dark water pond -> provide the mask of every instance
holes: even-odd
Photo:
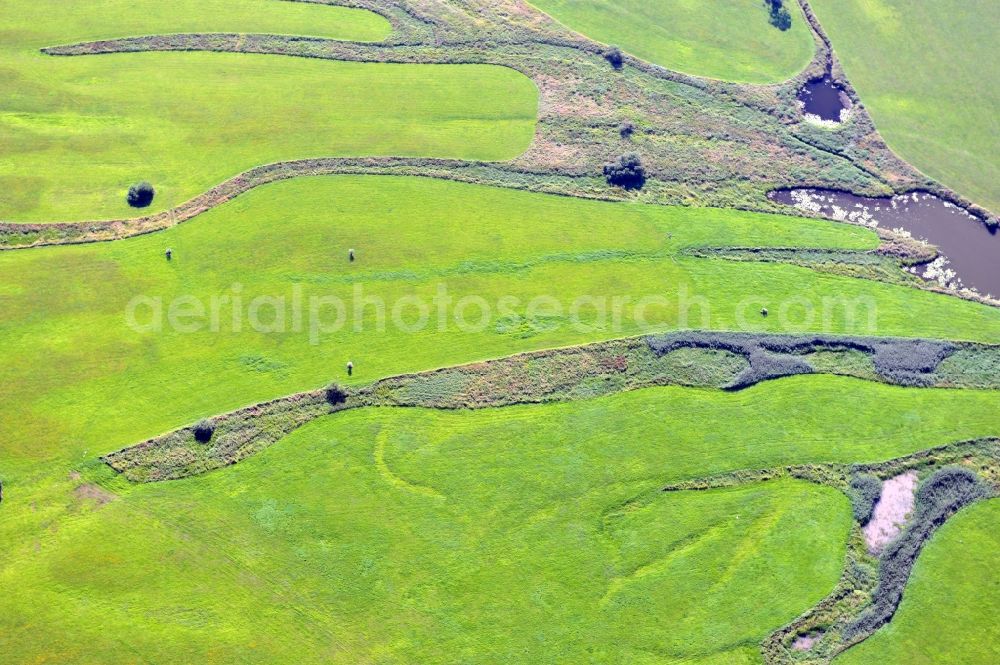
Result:
[[[798,99],[804,104],[804,113],[816,116],[826,121],[841,122],[841,112],[848,107],[849,100],[843,89],[839,86],[828,75],[820,79],[816,79],[808,82],[799,90]]]
[[[977,218],[959,207],[926,193],[915,193],[888,198],[866,198],[847,193],[812,189],[777,190],[769,195],[772,200],[836,219],[893,229],[901,229],[936,246],[943,256],[926,265],[913,268],[917,275],[952,288],[972,288],[985,295],[1000,296],[1000,234],[990,229]]]

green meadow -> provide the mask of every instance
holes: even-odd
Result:
[[[68,3],[57,0],[8,0],[4,23],[9,35],[17,38],[15,43],[4,44],[12,50],[37,49],[58,44],[141,35],[210,32],[214,33],[231,32],[300,35],[342,40],[370,42],[381,41],[391,34],[391,25],[383,16],[366,10],[323,4],[282,0],[174,0],[168,4],[154,0],[102,0],[98,3]]]
[[[5,455],[32,460],[103,453],[195,420],[246,404],[340,380],[355,382],[532,350],[679,328],[747,329],[944,337],[988,341],[1000,338],[1000,313],[996,309],[918,290],[816,272],[790,265],[746,263],[686,256],[684,250],[705,245],[868,249],[878,245],[873,232],[836,223],[733,211],[606,203],[418,178],[361,176],[299,178],[264,186],[168,231],[107,243],[0,253],[0,349],[0,437]],[[310,297],[337,297],[345,303],[342,325],[334,331],[337,312],[319,307],[311,318]],[[569,316],[573,301],[590,296],[607,298],[602,306],[584,301],[577,326]],[[254,330],[248,306],[257,298],[285,298],[283,305],[260,301]],[[202,317],[170,317],[202,304]],[[297,292],[301,302],[298,328],[291,307]],[[135,327],[126,322],[130,301],[146,298],[133,306]],[[349,359],[357,368],[350,380],[343,373]],[[213,297],[219,299],[214,328],[210,318]],[[417,300],[429,309],[422,327]],[[434,305],[442,290],[452,304]],[[769,306],[775,315],[761,317],[760,307]],[[347,249],[356,249],[357,261],[347,261]],[[385,304],[381,318],[372,297]],[[274,329],[283,311],[283,331]]]
[[[1000,657],[1000,627],[996,620],[1000,610],[1000,584],[996,571],[996,556],[1000,543],[997,525],[1000,521],[1000,500],[993,500],[963,510],[940,530],[918,560],[899,611],[889,625],[870,639],[847,652],[835,661],[839,665],[865,665],[869,663],[905,663],[909,665],[934,665],[938,663],[995,663]]]
[[[570,28],[600,42],[617,45],[630,54],[670,69],[700,76],[748,83],[776,83],[789,79],[803,69],[811,60],[815,47],[812,36],[801,10],[795,2],[786,3],[792,15],[792,27],[784,33],[769,24],[767,10],[759,0],[532,0],[532,4]]]
[[[993,212],[1000,211],[1000,194],[995,184],[1000,178],[1000,121],[996,112],[1000,104],[1000,61],[995,56],[996,25],[1000,24],[1000,4],[990,0],[973,0],[966,2],[908,2],[904,0],[813,0],[812,6],[829,36],[846,72],[891,148],[917,168]]]
[[[1000,433],[997,392],[905,389],[826,375],[777,380],[737,393],[678,387],[648,389],[580,402],[457,412],[368,408],[318,420],[236,467],[181,481],[127,487],[119,480],[110,483],[122,495],[106,503],[73,489],[78,483],[56,473],[40,479],[26,496],[15,487],[0,530],[9,544],[0,578],[0,648],[16,661],[86,662],[118,660],[126,652],[154,661],[217,662],[641,662],[759,662],[755,644],[825,595],[839,578],[850,517],[848,499],[831,489],[789,480],[716,491],[661,493],[663,483],[725,470],[814,461],[877,461],[958,438]]]
[[[126,205],[125,192],[132,183],[147,179],[158,191],[148,213],[174,206],[253,166],[296,158],[367,155],[423,156],[497,160],[514,158],[527,148],[534,134],[538,92],[531,80],[510,68],[473,65],[409,65],[337,62],[264,55],[213,53],[134,53],[70,57],[49,56],[38,52],[43,47],[95,39],[167,32],[263,31],[374,40],[388,35],[388,21],[370,12],[311,4],[258,0],[200,3],[121,2],[73,4],[19,0],[4,13],[4,39],[0,41],[0,81],[5,94],[0,103],[0,219],[11,221],[64,221],[129,217],[140,213]]]
[[[101,455],[239,407],[327,385],[361,386],[381,378],[563,346],[683,329],[917,337],[1000,344],[1000,309],[932,292],[781,263],[726,260],[705,248],[873,251],[881,244],[874,230],[834,222],[721,209],[613,203],[410,176],[305,176],[260,186],[167,230],[109,242],[0,251],[0,663],[595,663],[761,665],[760,641],[822,600],[840,580],[854,523],[849,498],[828,486],[787,478],[706,491],[662,492],[664,485],[713,474],[794,464],[878,462],[958,441],[1000,436],[1000,391],[907,388],[833,375],[793,375],[736,392],[679,386],[648,388],[577,401],[470,410],[359,408],[316,419],[238,465],[167,483],[131,484],[99,460]],[[319,1],[239,0],[4,0],[0,31],[0,221],[49,222],[124,218],[167,210],[256,165],[315,157],[399,156],[497,161],[516,159],[539,134],[558,164],[573,162],[581,132],[617,151],[630,140],[617,123],[650,100],[631,97],[607,63],[545,41],[555,34],[525,3],[364,2],[393,17]],[[907,160],[980,203],[997,209],[997,66],[989,51],[999,11],[981,0],[910,7],[899,0],[812,0],[852,81],[890,144]],[[530,0],[568,28],[675,71],[736,82],[775,84],[806,67],[816,46],[797,2],[786,0],[793,24],[785,33],[770,25],[763,0]],[[998,654],[997,499],[964,510],[942,528],[920,556],[895,620],[836,663],[994,663]],[[392,38],[395,24],[413,52],[465,63],[471,50],[523,52],[531,67],[565,57],[536,80],[558,89],[541,110],[536,82],[508,66],[388,64],[221,52],[151,52],[55,57],[39,49],[93,40],[175,33],[268,33],[374,43]],[[745,141],[745,150],[764,150],[756,135],[697,137],[698,127],[649,127],[686,140]],[[129,208],[124,193],[142,179],[157,189],[150,208]],[[650,162],[648,176],[667,188],[670,166]],[[565,115],[561,94],[579,104],[587,122]],[[601,150],[578,154],[599,178]],[[497,44],[487,38],[515,11],[516,20]],[[715,92],[668,97],[694,106]]]

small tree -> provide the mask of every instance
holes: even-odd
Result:
[[[619,126],[619,132],[620,136],[624,139],[629,139],[634,133],[636,128],[634,124],[631,120],[624,120]]]
[[[791,27],[792,19],[788,10],[782,7],[777,11],[770,14],[770,23],[775,27],[783,31],[787,31]]]
[[[128,191],[126,199],[130,206],[140,208],[149,206],[154,198],[155,191],[152,185],[148,181],[143,181],[131,186]]]
[[[624,55],[618,46],[610,46],[604,53],[604,58],[611,64],[614,69],[618,70],[622,68],[624,61]]]
[[[208,443],[211,439],[214,433],[215,425],[208,419],[199,421],[194,427],[193,431],[196,441],[203,444]]]
[[[639,155],[635,153],[630,153],[621,156],[613,162],[605,165],[603,171],[608,183],[629,190],[642,188],[645,182],[645,171]]]
[[[770,18],[769,20],[772,25],[783,31],[788,30],[791,26],[792,19],[790,14],[787,9],[783,6],[783,0],[764,0],[769,9]]]
[[[328,386],[325,391],[325,400],[332,406],[336,406],[347,401],[348,394],[346,390],[338,384],[335,383]]]

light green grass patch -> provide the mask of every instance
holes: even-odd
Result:
[[[260,33],[310,36],[342,40],[374,42],[388,37],[392,27],[383,16],[367,10],[308,2],[279,0],[172,0],[168,3],[157,0],[102,0],[98,3],[54,0],[9,0],[3,20],[5,27],[17,39],[4,42],[3,49],[23,51],[76,42],[146,35],[188,33]]]
[[[247,15],[235,16],[218,1],[185,14],[172,5],[152,2],[129,3],[128,10],[82,2],[63,13],[60,3],[19,2],[0,17],[0,29],[7,37],[0,45],[0,143],[5,147],[0,169],[0,219],[15,221],[63,221],[128,217],[170,208],[251,167],[281,160],[325,156],[382,155],[441,157],[498,160],[513,158],[525,150],[534,136],[538,90],[528,77],[506,67],[472,65],[412,65],[338,62],[266,55],[214,53],[137,53],[66,57],[39,54],[39,47],[102,37],[204,30],[265,30],[273,17],[274,30],[349,36],[357,23],[360,37],[376,37],[366,26],[373,13],[300,3],[242,0]],[[157,192],[152,206],[139,212],[124,201],[128,186],[142,180],[151,181]]]
[[[624,50],[641,58],[668,68],[700,76],[752,83],[776,83],[792,77],[806,66],[813,56],[815,45],[806,21],[796,2],[785,2],[793,17],[792,28],[784,33],[769,24],[767,10],[760,0],[531,0],[533,4],[569,27],[601,42],[618,45]]]
[[[1000,4],[991,0],[928,2],[915,3],[904,0],[813,0],[812,6],[829,35],[847,73],[890,147],[913,165],[977,203],[995,212],[1000,211],[1000,195],[995,184],[1000,178],[1000,122],[996,110],[1000,105],[1000,61],[995,56],[996,25],[1000,24]]]
[[[606,445],[614,430],[576,430],[575,423],[614,413],[612,428],[636,407],[650,408],[685,393],[666,391],[558,408],[536,407],[453,414],[413,410],[368,410],[315,422],[252,461],[233,469],[187,481],[137,487],[100,509],[86,509],[45,539],[43,554],[7,560],[3,617],[36,626],[29,641],[26,631],[5,629],[5,653],[23,659],[45,656],[63,661],[114,658],[123,636],[149,659],[258,662],[287,660],[293,652],[306,662],[494,662],[521,659],[532,662],[621,662],[622,654],[652,650],[662,655],[705,656],[762,637],[772,625],[786,621],[827,592],[838,576],[849,519],[847,500],[831,490],[789,481],[718,492],[662,495],[646,511],[608,522],[605,514],[630,497],[653,487],[683,443],[668,437]],[[698,622],[661,621],[685,610],[741,614],[728,629],[706,639]],[[740,609],[762,584],[778,585],[747,615]],[[268,631],[255,630],[251,617],[268,619]],[[792,576],[802,581],[792,590],[781,584]],[[636,613],[642,610],[644,631],[636,631]],[[29,588],[37,602],[22,603]],[[711,446],[690,442],[710,455]]]
[[[1000,501],[996,499],[965,509],[942,527],[920,555],[901,605],[892,622],[873,636],[836,660],[837,665],[865,665],[869,663],[905,663],[909,665],[935,665],[939,663],[961,663],[965,665],[991,665],[1000,659],[1000,627],[995,618],[1000,614],[1000,583],[996,574],[997,553],[1000,549]]]
[[[952,440],[1000,432],[997,392],[907,389],[840,377],[800,375],[735,393],[678,387],[655,388],[573,403],[445,412],[416,409],[365,409],[320,419],[236,467],[185,480],[129,487],[118,483],[123,496],[99,508],[73,497],[74,482],[61,481],[4,505],[0,532],[9,544],[0,574],[0,636],[6,654],[19,661],[45,657],[63,662],[115,659],[121,638],[152,660],[272,662],[294,658],[307,662],[652,662],[684,659],[727,662],[826,595],[839,576],[850,519],[847,497],[827,488],[786,480],[721,491],[661,493],[665,483],[742,468],[829,461],[878,461]]]
[[[724,210],[660,207],[588,201],[420,178],[340,176],[295,179],[265,186],[168,231],[109,243],[0,253],[0,283],[11,285],[0,298],[0,450],[9,457],[93,456],[239,406],[344,379],[346,361],[355,362],[354,382],[539,349],[685,327],[776,331],[806,329],[833,332],[1000,340],[1000,310],[944,296],[776,264],[756,264],[684,257],[683,249],[701,245],[871,248],[878,242],[870,230],[828,222]],[[310,340],[307,314],[309,296],[336,296],[349,307],[343,328]],[[258,295],[285,299],[285,333],[254,332],[247,309]],[[165,307],[162,332],[137,332],[126,323],[127,304],[136,296],[159,298]],[[582,327],[572,326],[567,313],[575,299],[587,297],[627,298],[619,324],[589,308],[581,309]],[[195,297],[207,310],[198,332],[168,325],[169,304],[179,297]],[[455,321],[457,302],[465,296],[484,299],[494,320],[484,327],[460,328]],[[515,298],[514,315],[543,325],[512,331],[498,324],[503,297]],[[213,298],[241,296],[241,329],[231,325],[232,302],[220,301],[217,333],[207,324]],[[419,316],[415,305],[402,305],[396,326],[391,309],[404,297],[422,299],[431,309],[425,328],[407,332]],[[563,314],[538,318],[527,307],[537,297],[555,298]],[[381,331],[372,305],[354,315],[354,303],[373,297],[385,303],[385,328]],[[303,324],[295,333],[290,307],[297,288],[302,297]],[[442,327],[435,299],[443,288],[451,299]],[[839,299],[871,298],[853,317]],[[281,371],[262,371],[245,357],[260,357]],[[138,324],[152,321],[149,307],[135,310]],[[473,304],[462,315],[475,325],[481,311]],[[645,307],[636,311],[643,298],[660,296],[666,300]],[[258,319],[265,325],[273,320],[272,309],[264,306]],[[778,315],[783,301],[791,304],[785,321]],[[824,322],[824,298],[835,299]],[[775,314],[764,319],[757,311],[762,304]],[[355,248],[358,261],[347,262],[347,249]],[[870,311],[876,313],[875,330],[868,329]],[[324,310],[321,320],[330,323],[336,314]],[[166,247],[173,249],[173,261],[163,259]],[[803,300],[813,308],[811,324]]]

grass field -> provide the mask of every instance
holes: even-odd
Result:
[[[230,2],[182,3],[187,8],[151,1],[76,4],[66,12],[62,2],[17,1],[5,14],[0,59],[0,78],[5,94],[0,104],[0,143],[5,147],[0,169],[0,219],[14,221],[62,221],[124,217],[140,214],[124,202],[128,186],[145,178],[158,191],[149,212],[174,206],[251,167],[280,160],[320,156],[397,155],[497,160],[513,158],[525,150],[533,139],[538,91],[528,78],[506,67],[402,65],[321,61],[262,55],[207,53],[143,53],[59,58],[39,53],[41,47],[99,38],[186,31],[267,31],[374,40],[387,35],[388,22],[373,13],[358,10],[268,0],[241,0],[239,15]]]
[[[664,482],[733,469],[812,461],[875,461],[958,438],[1000,433],[996,392],[903,389],[838,377],[800,377],[772,382],[736,394],[689,388],[657,388],[575,403],[466,412],[384,409],[354,411],[317,421],[240,466],[188,480],[124,488],[122,497],[103,505],[72,493],[77,482],[51,475],[26,495],[15,487],[0,532],[10,544],[1,574],[0,647],[15,660],[95,661],[119,659],[124,643],[151,661],[276,662],[294,657],[302,662],[667,662],[683,658],[696,662],[752,662],[758,640],[823,596],[839,576],[849,519],[848,500],[834,491],[789,480],[721,491],[660,494]]]
[[[815,45],[801,10],[795,2],[785,2],[794,19],[790,30],[783,32],[768,24],[768,12],[761,1],[752,0],[531,0],[533,4],[570,28],[601,42],[618,45],[624,50],[645,60],[685,73],[740,82],[775,83],[791,78],[805,67],[813,56]]]
[[[0,25],[0,221],[45,222],[112,219],[162,212],[256,165],[314,157],[390,156],[515,162],[517,168],[475,165],[458,177],[419,161],[394,175],[303,176],[260,185],[165,230],[115,241],[0,251],[0,663],[635,663],[639,665],[759,665],[782,648],[764,640],[825,598],[847,571],[865,596],[869,580],[850,500],[837,487],[843,468],[815,467],[760,483],[754,470],[787,465],[876,463],[955,442],[1000,436],[1000,390],[906,388],[833,374],[790,375],[733,391],[710,388],[814,368],[902,382],[949,380],[951,385],[994,385],[995,350],[963,345],[932,377],[903,371],[922,360],[934,365],[947,345],[856,342],[851,352],[817,337],[808,356],[771,353],[782,342],[688,335],[685,347],[658,360],[656,340],[619,338],[684,329],[936,338],[1000,344],[1000,309],[908,286],[870,228],[750,212],[780,178],[866,188],[895,180],[883,148],[846,131],[796,137],[781,108],[787,92],[676,80],[640,68],[617,72],[592,50],[564,45],[565,32],[521,2],[356,2],[388,15],[313,0],[5,0]],[[995,65],[961,40],[990,44],[986,3],[908,9],[898,0],[812,0],[851,76],[892,145],[926,171],[991,206],[997,122],[986,107],[963,103],[978,82],[991,100]],[[735,82],[779,83],[807,67],[816,46],[797,1],[784,0],[794,19],[787,33],[770,26],[764,0],[528,0],[573,30],[673,70]],[[995,662],[1000,594],[995,572],[997,500],[965,510],[930,541],[895,621],[837,663]],[[51,56],[42,48],[124,37],[231,32],[226,49],[275,49],[283,55],[186,51]],[[121,461],[113,470],[100,456],[218,414],[288,394],[292,397],[215,423],[211,442],[185,428]],[[604,188],[603,162],[631,149],[641,153],[649,179],[639,193]],[[993,442],[979,441],[922,457],[922,471],[958,460],[985,470]],[[82,225],[4,230],[5,242],[96,237]],[[738,487],[664,492],[663,486],[740,470]],[[141,179],[157,188],[149,209],[129,208],[124,192]],[[470,174],[473,180],[582,196],[638,198],[618,203],[450,181]],[[377,379],[534,351],[546,353],[375,383]],[[193,473],[239,460],[239,464],[165,482],[130,482]],[[255,32],[339,40],[255,38]],[[808,617],[788,630],[802,633],[819,626]],[[786,260],[827,262],[814,271]],[[561,347],[617,339],[585,350]],[[832,638],[839,623],[819,619]]]
[[[306,178],[267,185],[167,232],[102,244],[0,253],[2,367],[0,373],[0,440],[7,455],[34,459],[108,451],[205,416],[341,378],[348,359],[357,365],[353,382],[530,350],[682,327],[738,328],[744,312],[749,329],[773,331],[827,328],[832,332],[996,340],[1000,334],[1000,312],[992,308],[912,289],[823,274],[788,265],[743,263],[683,256],[684,248],[702,245],[781,246],[868,248],[876,244],[871,231],[832,223],[730,211],[604,203],[415,178],[342,176]],[[241,330],[229,323],[232,306],[220,306],[218,331],[184,332],[165,324],[162,332],[137,332],[125,324],[128,301],[139,295],[161,298],[166,308],[177,297],[195,297],[209,309],[212,296],[235,296],[238,282],[243,304]],[[285,297],[288,310],[296,287],[307,297],[333,295],[352,305],[344,327],[311,343],[306,322],[297,333],[287,312],[285,333],[254,332],[247,317],[248,304],[257,296]],[[430,304],[443,286],[454,303],[466,296],[482,297],[491,310],[488,322],[478,329],[462,330],[449,315],[443,328],[435,315],[422,330],[409,332],[388,320],[380,332],[373,305],[354,315],[355,286],[363,297],[381,297],[389,310],[401,297],[420,298]],[[619,325],[587,308],[581,317],[591,328],[572,327],[566,311],[575,299],[588,295],[629,297]],[[868,329],[870,307],[861,307],[853,322],[846,307],[832,307],[825,322],[823,297],[852,299],[872,297],[877,329]],[[546,307],[529,313],[528,302],[541,296],[557,299],[562,316]],[[636,319],[638,301],[653,294],[667,299],[644,309],[645,325]],[[411,326],[419,314],[414,306],[399,310],[404,325]],[[504,295],[521,299],[502,316],[498,306]],[[148,307],[139,309],[137,320],[145,325],[153,318]],[[475,324],[481,311],[474,305],[464,317]],[[786,323],[778,313],[782,302],[791,302]],[[776,315],[761,318],[760,305],[772,306]],[[347,248],[357,249],[359,261],[347,263]],[[260,314],[261,322],[272,322],[273,307]],[[173,248],[173,261],[163,259],[166,247]],[[807,323],[805,305],[812,307],[813,321]]]
[[[995,109],[1000,105],[1000,62],[994,55],[992,46],[1000,18],[1000,4],[990,0],[913,3],[902,0],[812,0],[812,6],[831,39],[849,77],[891,148],[918,168],[993,212],[1000,211],[1000,195],[995,184],[1000,178],[1000,122]]]
[[[140,35],[197,32],[232,32],[300,35],[356,41],[379,41],[389,36],[392,27],[384,17],[366,10],[285,0],[174,0],[168,4],[154,0],[102,0],[98,3],[67,3],[56,0],[9,0],[3,24],[18,41],[3,45],[11,50],[38,49],[57,44]]]
[[[1000,501],[994,500],[964,510],[935,536],[919,560],[899,611],[889,626],[835,661],[839,665],[863,665],[877,662],[916,665],[932,665],[945,662],[969,665],[989,665],[1000,660],[1000,628],[995,619],[1000,613],[1000,584],[996,572],[996,557],[1000,544],[997,526],[1000,521]]]

